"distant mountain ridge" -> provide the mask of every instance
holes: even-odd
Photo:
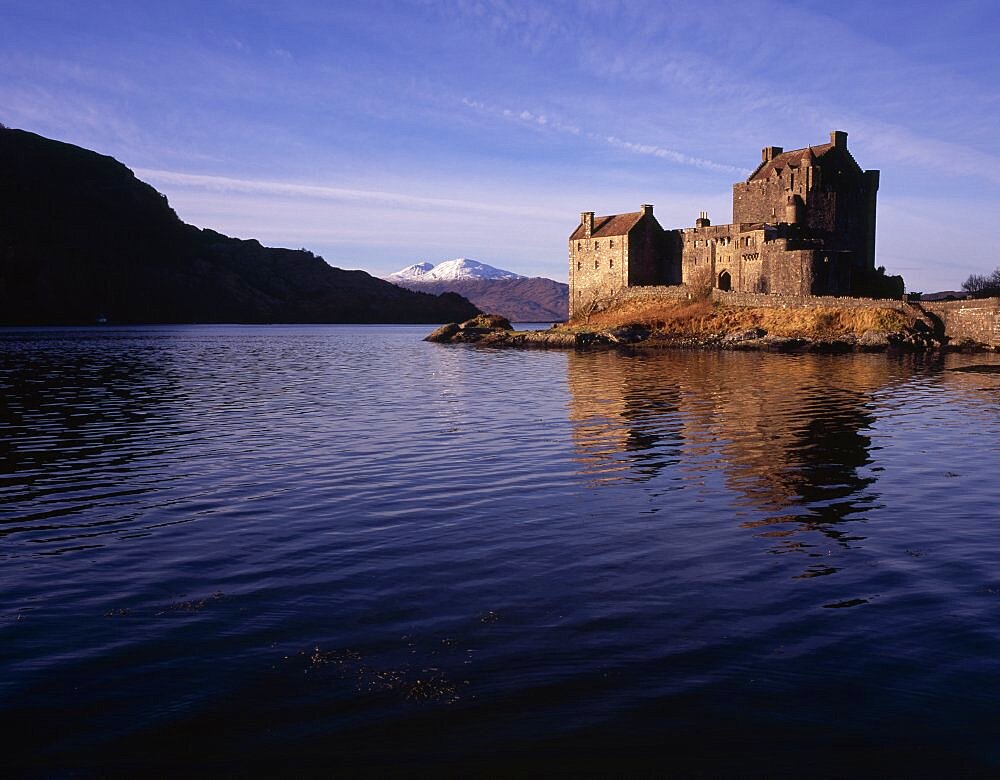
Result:
[[[0,127],[0,324],[80,324],[106,319],[113,323],[234,322],[340,323],[363,322],[406,322],[435,323],[460,321],[478,313],[473,305],[454,293],[439,296],[404,289],[361,271],[338,270],[308,251],[264,247],[257,240],[240,240],[182,222],[162,195],[114,158],[34,134]]]
[[[499,314],[514,322],[535,322],[564,321],[568,315],[568,285],[542,277],[528,277],[467,258],[457,258],[435,265],[428,262],[417,263],[387,276],[386,280],[408,289],[436,293],[454,292],[466,298],[483,311]]]

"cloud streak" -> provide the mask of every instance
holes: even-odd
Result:
[[[584,131],[576,125],[554,117],[549,112],[536,112],[495,107],[482,101],[462,97],[461,104],[478,112],[522,124],[584,138],[617,149],[640,155],[655,157],[676,164],[721,173],[729,173],[743,177],[750,173],[749,169],[734,166],[691,155],[669,148],[653,144],[641,143],[622,139],[616,136]]]
[[[186,173],[166,170],[139,168],[134,171],[138,177],[150,182],[222,193],[236,193],[297,198],[322,201],[365,203],[425,211],[442,209],[452,212],[500,213],[521,218],[538,218],[538,209],[513,205],[507,203],[489,203],[449,198],[408,195],[403,193],[345,188],[302,183],[247,179],[212,175]]]

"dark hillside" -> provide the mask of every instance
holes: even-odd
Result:
[[[127,167],[112,158],[20,130],[0,129],[0,322],[8,324],[92,323],[102,316],[113,322],[455,322],[476,314],[476,308],[458,295],[437,296],[407,291],[359,271],[336,270],[308,251],[267,248],[255,240],[240,240],[182,223],[161,193],[137,179]]]

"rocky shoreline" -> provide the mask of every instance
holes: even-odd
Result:
[[[824,337],[786,336],[771,334],[761,327],[736,330],[693,334],[672,332],[637,323],[592,329],[585,326],[556,325],[542,331],[515,331],[508,320],[498,315],[481,315],[461,323],[451,323],[440,327],[426,337],[424,341],[455,344],[475,344],[487,347],[504,348],[606,349],[626,347],[634,349],[657,349],[670,348],[784,352],[839,353],[862,352],[900,352],[946,350],[973,352],[994,350],[988,346],[967,341],[953,344],[938,335],[931,326],[921,320],[916,320],[909,326],[892,331],[868,330],[859,335],[841,334]]]

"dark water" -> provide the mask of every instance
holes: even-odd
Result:
[[[649,355],[500,352],[422,343],[425,327],[233,327],[10,331],[0,332],[0,717],[7,774],[346,772],[445,769],[480,772],[678,769],[701,774],[996,774],[1000,769],[1000,373],[966,366],[1000,363],[997,357],[802,356],[677,352]]]

